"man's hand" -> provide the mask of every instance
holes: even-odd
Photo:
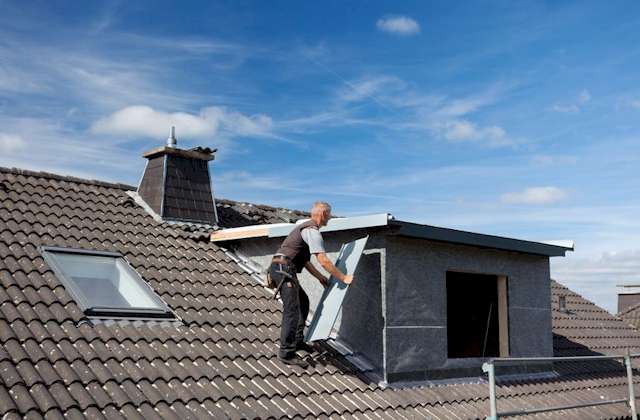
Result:
[[[347,284],[351,284],[353,280],[353,275],[345,275],[342,281],[343,283]]]
[[[348,276],[341,272],[331,261],[327,256],[326,253],[319,253],[315,254],[318,261],[324,269],[336,278],[344,283],[349,284],[353,280],[353,276],[350,275]]]
[[[330,280],[326,277],[315,268],[313,264],[310,261],[305,264],[305,268],[322,284],[322,286],[326,288],[328,285],[328,280]]]

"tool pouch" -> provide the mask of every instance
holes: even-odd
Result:
[[[267,287],[271,289],[275,289],[277,286],[277,285],[273,279],[270,272],[272,270],[268,270],[266,274],[266,283]]]

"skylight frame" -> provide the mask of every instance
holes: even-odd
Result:
[[[116,252],[49,246],[42,246],[39,251],[56,276],[62,283],[86,316],[100,318],[135,319],[142,319],[146,318],[171,320],[178,318],[168,305],[158,295],[153,289],[129,263],[122,253]],[[154,308],[144,307],[120,307],[92,305],[86,295],[73,279],[69,278],[54,256],[55,253],[82,255],[113,258],[115,260],[121,259],[124,268],[129,276],[153,302],[158,307]]]

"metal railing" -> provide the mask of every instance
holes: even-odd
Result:
[[[547,357],[517,358],[496,358],[484,363],[482,367],[483,371],[488,374],[489,386],[490,415],[486,417],[486,420],[496,420],[500,417],[513,416],[580,408],[623,403],[627,403],[629,408],[632,419],[637,419],[636,398],[633,383],[633,371],[631,361],[632,358],[640,357],[640,353],[634,354],[630,354],[628,350],[626,355],[604,356]],[[626,372],[628,388],[628,398],[584,403],[562,406],[546,407],[499,412],[497,409],[496,386],[496,380],[495,369],[496,365],[504,366],[511,365],[520,365],[530,363],[557,362],[584,361],[593,361],[595,360],[623,360],[626,367]]]

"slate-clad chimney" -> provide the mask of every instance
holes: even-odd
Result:
[[[214,159],[214,150],[200,147],[188,150],[178,149],[173,126],[170,135],[167,141],[167,145],[147,151],[143,155],[148,161],[138,189],[138,194],[153,210],[165,220],[180,221],[211,224],[217,224],[217,216],[214,199],[212,193],[208,162]]]

